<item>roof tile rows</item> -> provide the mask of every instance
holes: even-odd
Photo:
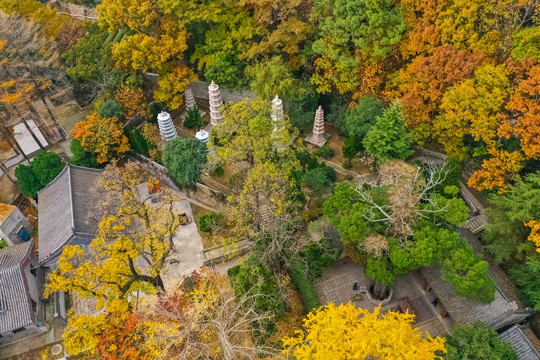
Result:
[[[30,256],[34,246],[33,240],[23,243],[14,245],[0,250],[0,334],[12,331],[19,328],[35,323],[35,315],[33,310],[27,281],[24,274],[23,265],[26,259]]]

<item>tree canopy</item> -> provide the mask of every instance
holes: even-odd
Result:
[[[166,144],[163,151],[162,159],[163,163],[176,181],[183,186],[194,186],[199,179],[202,169],[202,165],[207,161],[207,149],[204,143],[196,139],[188,139],[177,137]]]
[[[414,315],[397,313],[390,311],[384,314],[380,312],[380,305],[372,312],[358,308],[350,303],[337,306],[331,303],[310,314],[304,321],[305,331],[297,331],[294,337],[283,338],[285,354],[290,355],[299,360],[310,360],[331,358],[342,360],[363,360],[370,357],[380,357],[388,359],[439,359],[435,352],[439,351],[446,353],[444,346],[444,339],[431,337],[428,333],[425,339],[420,332],[412,327]]]

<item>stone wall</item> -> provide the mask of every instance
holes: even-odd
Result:
[[[217,189],[211,187],[197,182],[195,189],[189,188],[180,188],[169,175],[167,169],[160,164],[139,154],[131,152],[129,157],[138,161],[141,166],[147,171],[159,177],[162,184],[174,190],[179,192],[187,198],[187,200],[196,204],[200,202],[202,206],[210,209],[223,210],[226,204],[226,195]]]
[[[232,101],[233,102],[239,102],[245,99],[255,99],[255,95],[250,91],[238,91],[228,90],[220,87],[221,96],[224,102]],[[204,99],[208,100],[209,96],[208,93],[208,89],[209,83],[202,81],[199,81],[192,83],[191,87],[195,97],[200,99]]]
[[[69,3],[63,1],[55,0],[51,2],[51,6],[55,7],[61,12],[65,12],[75,16],[85,17],[97,20],[98,16],[97,10],[95,7],[91,7]]]

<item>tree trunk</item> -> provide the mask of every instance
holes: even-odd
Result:
[[[384,299],[387,295],[388,290],[388,286],[382,283],[376,282],[373,288],[373,294],[376,298],[380,300]]]

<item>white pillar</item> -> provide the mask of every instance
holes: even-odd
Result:
[[[220,92],[219,86],[212,81],[208,88],[209,90],[209,94],[210,116],[210,121],[213,126],[217,125],[222,119],[222,116],[220,108],[223,104],[223,101]]]

